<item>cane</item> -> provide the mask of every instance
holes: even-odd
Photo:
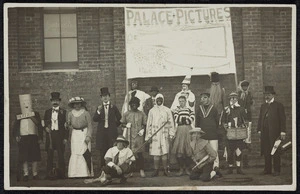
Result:
[[[125,163],[128,162],[129,159],[131,158],[146,145],[160,130],[168,123],[170,122],[169,121],[165,122],[155,133],[153,133],[151,137],[146,141],[134,152],[133,153],[133,154],[126,159],[123,163],[118,166],[120,166]],[[101,175],[100,176],[100,177],[93,179],[85,179],[84,182],[86,184],[92,183],[100,181]]]
[[[196,165],[191,169],[194,170],[199,166],[202,165],[201,168],[203,167],[204,162],[208,160],[209,158],[209,157],[207,154],[201,161],[197,163],[196,161]]]

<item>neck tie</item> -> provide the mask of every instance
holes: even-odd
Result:
[[[117,166],[119,162],[119,156],[120,150],[116,155],[114,159],[114,162]]]

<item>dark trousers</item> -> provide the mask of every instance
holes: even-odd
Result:
[[[242,153],[243,148],[244,148],[243,144],[244,144],[243,140],[229,140],[227,141],[228,145],[228,151],[227,149],[228,158],[228,164],[229,164],[233,165],[234,161],[234,156],[236,161],[241,161],[242,155],[241,153],[238,157],[236,154],[236,149],[239,148]]]
[[[99,139],[98,138],[99,142],[98,142],[100,153],[100,166],[102,167],[106,165],[104,157],[108,149],[112,147],[115,140],[115,138],[111,137],[111,133],[110,133],[109,129],[103,129],[100,133],[98,130]]]
[[[123,170],[126,168],[122,168],[121,166],[122,172],[122,173],[120,176],[115,169],[116,168],[112,168],[106,165],[102,167],[102,169],[105,173],[106,174],[110,176],[112,177],[110,178],[123,178],[125,174],[127,174],[131,172],[132,172],[132,167],[128,165],[126,166],[129,167],[125,169],[127,170]]]
[[[52,145],[53,149],[50,149],[50,147],[47,151],[47,171],[50,172],[53,168],[53,160],[54,150],[58,151],[57,152],[58,158],[58,167],[63,176],[64,174],[65,176],[65,168],[64,151],[64,147],[63,140],[60,133],[57,131],[53,131],[51,132],[52,140]]]
[[[200,169],[198,169],[192,170],[191,174],[190,175],[190,179],[193,180],[197,180],[199,179],[203,181],[209,181],[211,180],[210,175],[210,174],[213,169],[213,162],[211,162],[205,165]]]
[[[144,157],[142,152],[138,153],[137,152],[136,163],[136,170],[144,170]]]

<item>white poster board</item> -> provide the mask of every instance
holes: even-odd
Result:
[[[190,68],[193,68],[192,75],[208,75],[210,72],[215,71],[221,74],[236,73],[234,51],[229,7],[223,7],[207,8],[201,7],[198,8],[125,8],[126,53],[127,78],[148,77],[183,76],[190,73]]]

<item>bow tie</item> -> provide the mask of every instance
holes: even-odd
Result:
[[[104,104],[104,105],[106,109],[109,105],[110,104]]]
[[[59,110],[57,109],[52,109],[52,112],[57,112],[58,114]]]

